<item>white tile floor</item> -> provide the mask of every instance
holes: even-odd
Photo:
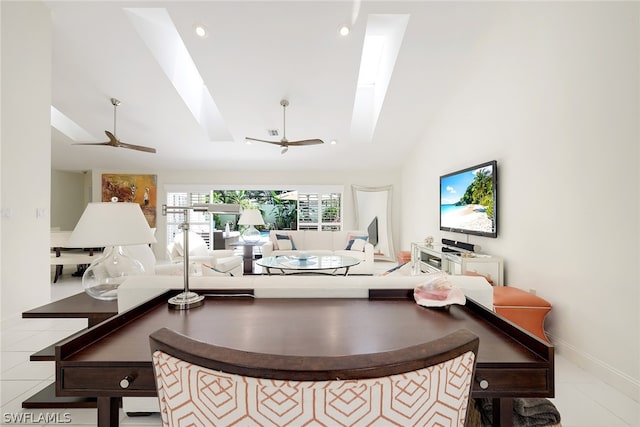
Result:
[[[86,320],[72,319],[28,319],[14,318],[0,324],[1,351],[0,356],[1,367],[0,376],[0,425],[54,426],[62,424],[72,426],[96,425],[96,411],[92,409],[47,409],[37,410],[21,408],[21,402],[54,381],[54,364],[50,362],[29,362],[30,354],[65,337],[86,326]],[[556,397],[552,400],[562,415],[562,427],[640,427],[640,404],[613,389],[559,355],[556,355]],[[80,280],[65,274],[52,288],[51,297],[52,301],[81,292]],[[122,413],[120,422],[121,426],[161,426],[159,415],[131,418]]]

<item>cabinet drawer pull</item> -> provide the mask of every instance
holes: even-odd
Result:
[[[481,377],[476,377],[476,380],[479,385],[480,388],[484,390],[488,389],[489,385],[489,381]]]
[[[123,389],[127,389],[133,382],[135,378],[135,375],[131,374],[124,377],[120,382],[120,387]]]

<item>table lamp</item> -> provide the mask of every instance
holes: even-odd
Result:
[[[70,247],[86,248],[105,247],[103,255],[96,259],[85,271],[82,278],[82,284],[85,292],[93,298],[109,301],[117,299],[117,289],[127,276],[144,273],[144,267],[140,262],[124,253],[123,246],[155,243],[156,241],[152,231],[138,204],[133,203],[105,202],[88,204],[70,237],[68,243]]]
[[[264,221],[260,212],[258,209],[247,209],[242,212],[238,222],[239,225],[247,225],[250,227],[243,232],[242,237],[245,242],[253,243],[257,242],[260,238],[260,232],[253,226],[258,225],[265,225]]]

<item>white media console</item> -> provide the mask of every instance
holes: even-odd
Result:
[[[460,275],[469,272],[477,273],[486,277],[492,281],[495,286],[504,286],[503,271],[503,259],[499,257],[471,252],[466,250],[439,244],[428,245],[423,243],[411,243],[411,264],[413,274],[418,274],[442,271],[454,275]]]

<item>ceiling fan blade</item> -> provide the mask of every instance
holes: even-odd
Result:
[[[154,148],[125,143],[117,139],[114,134],[108,131],[105,131],[105,134],[109,137],[110,141],[110,145],[117,147],[125,148],[140,151],[152,153],[156,153],[156,149]]]
[[[245,137],[245,140],[252,141],[268,143],[281,146],[283,143],[279,141],[278,142],[274,141],[265,140],[247,137]]]
[[[106,130],[105,129],[105,134],[106,134],[110,141],[111,145],[116,146],[117,146],[118,142],[119,142],[115,135],[110,132]]]
[[[323,144],[324,141],[317,139],[312,139],[293,141],[288,141],[286,137],[286,108],[289,104],[289,101],[283,98],[280,103],[283,108],[283,138],[278,142],[247,137],[245,137],[245,141],[252,141],[263,142],[281,146],[282,148],[281,153],[283,154],[287,152],[289,146],[299,146],[314,145]]]
[[[72,145],[91,145],[110,146],[123,148],[146,152],[152,153],[156,153],[156,149],[154,148],[130,144],[122,142],[115,137],[116,127],[116,116],[117,106],[120,105],[120,101],[114,98],[111,98],[111,102],[114,107],[114,131],[113,133],[105,129],[105,133],[109,139],[109,141],[101,143],[75,143]]]
[[[315,145],[321,144],[325,143],[322,140],[318,139],[306,139],[308,140],[289,141],[287,145],[294,146]]]
[[[119,147],[129,149],[146,152],[152,153],[156,153],[156,149],[154,148],[137,145],[130,144],[119,141],[117,143],[118,148]]]
[[[99,143],[88,142],[84,143],[74,143],[71,145],[87,145],[106,146],[110,146],[117,147],[118,145],[118,141],[112,133],[108,131],[105,131],[105,133],[109,139],[109,141],[107,141]]]
[[[109,140],[108,142],[96,143],[89,143],[91,142],[83,143],[74,143],[71,145],[75,145],[100,146],[111,146],[113,145]]]

